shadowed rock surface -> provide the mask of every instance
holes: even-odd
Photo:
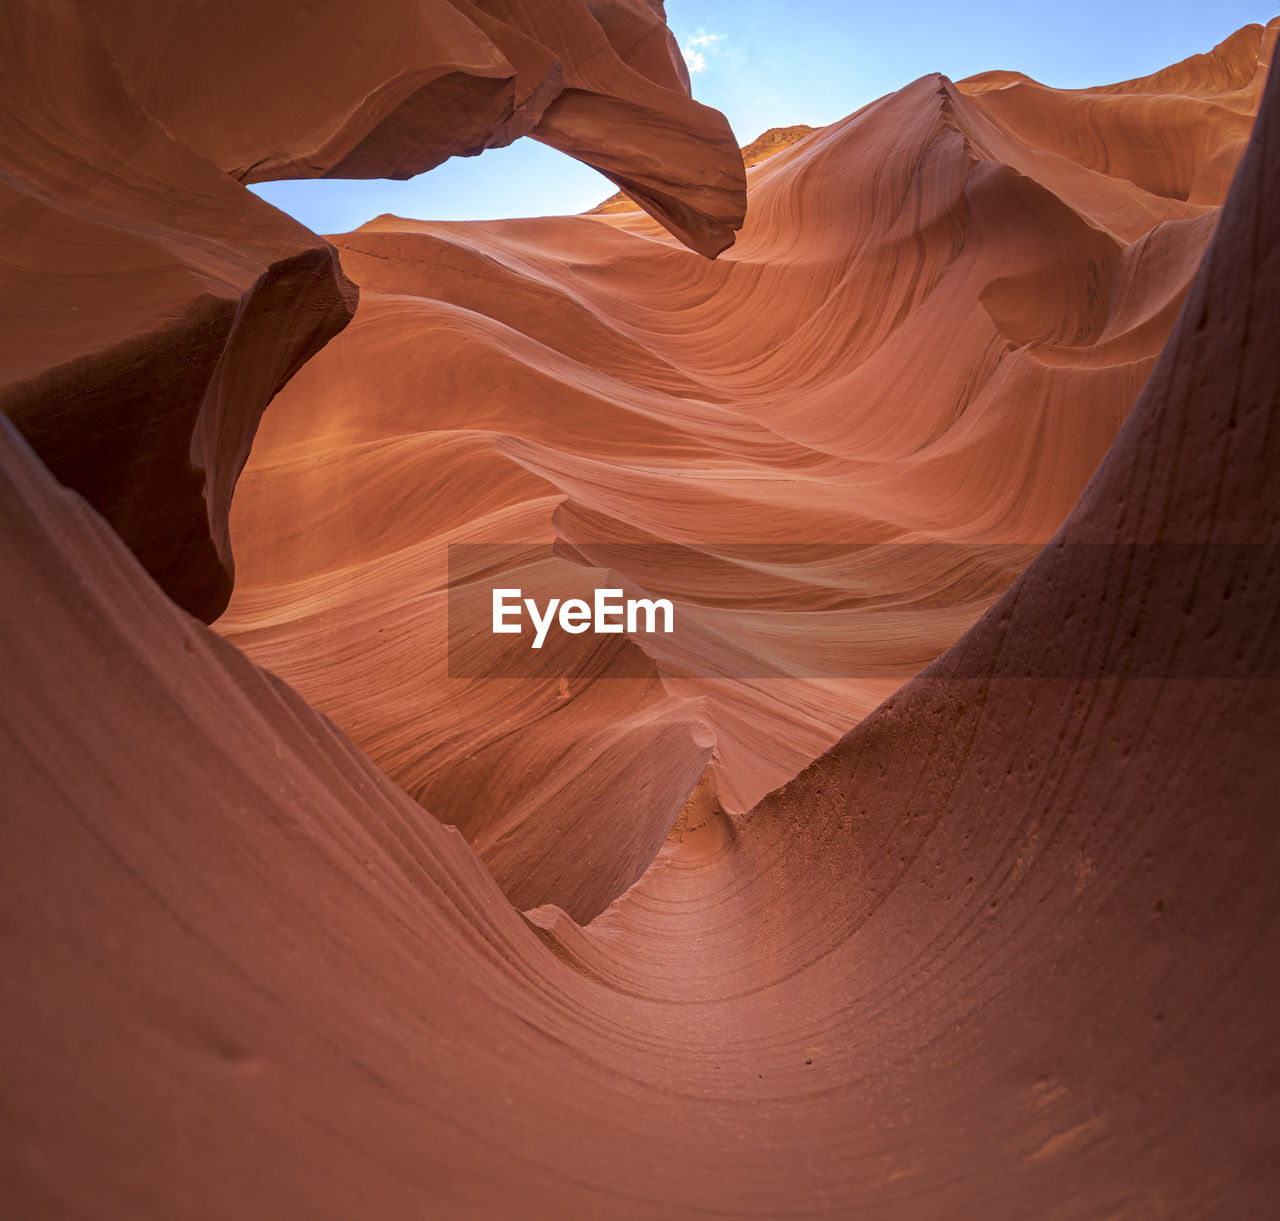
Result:
[[[645,217],[614,216],[451,224],[382,218],[333,241],[364,296],[353,326],[301,372],[266,418],[234,510],[240,584],[219,630],[335,720],[385,772],[443,821],[459,826],[521,909],[553,901],[582,921],[595,916],[643,871],[704,773],[726,812],[739,815],[795,774],[958,638],[1056,531],[1105,452],[1158,357],[1217,221],[1216,201],[1187,202],[1188,182],[1216,182],[1220,202],[1254,120],[1276,32],[1253,27],[1163,79],[1082,92],[1043,89],[1005,119],[1002,90],[929,76],[788,148],[750,172],[750,215],[735,248],[711,264],[679,248]],[[580,583],[591,566],[613,570],[623,585],[672,597],[685,634],[670,642],[643,636],[605,648],[595,636],[556,644],[559,679],[446,677],[450,545],[542,543],[503,564],[503,583],[546,599]],[[1185,183],[1120,175],[1147,146],[1181,167]],[[489,559],[454,583],[494,584]],[[612,539],[638,547],[622,557],[596,545]]]
[[[172,597],[195,614],[211,620],[227,605],[233,569],[227,523],[231,494],[265,404],[294,371],[350,319],[358,294],[341,272],[334,247],[250,194],[169,135],[124,87],[87,9],[71,0],[12,0],[0,25],[0,139],[2,228],[0,232],[0,409],[18,425],[58,479],[80,491],[108,520]]]
[[[152,0],[13,0],[0,24],[0,157],[3,161],[0,285],[0,404],[60,480],[79,491],[106,517],[168,593],[189,611],[211,621],[226,607],[234,572],[227,522],[231,494],[265,406],[291,375],[350,320],[357,296],[329,244],[236,183],[292,174],[409,176],[453,154],[509,141],[539,124],[543,139],[637,186],[665,225],[709,255],[730,244],[744,208],[741,165],[724,117],[693,102],[660,14],[628,4],[539,3],[530,15],[514,4],[503,21],[463,5],[384,2],[375,21],[366,7],[343,4],[157,4]],[[658,128],[642,157],[637,143],[646,124]],[[553,47],[533,38],[545,26]]]
[[[0,872],[0,1175],[8,1211],[21,1218],[654,1217],[1265,1217],[1279,1192],[1275,960],[1280,947],[1277,700],[1280,695],[1280,429],[1280,223],[1280,82],[1272,82],[1200,269],[1184,294],[1176,256],[1160,303],[1185,296],[1155,368],[1098,466],[1044,548],[961,637],[798,775],[739,812],[704,778],[638,881],[585,927],[554,906],[519,914],[467,840],[424,810],[293,689],[173,604],[101,516],[56,480],[8,421],[0,420],[0,773],[5,779]],[[1023,340],[1051,366],[1065,348],[1098,359],[1084,307],[1040,304],[1037,293],[998,293],[1000,319],[1076,318],[1068,338]],[[1016,182],[952,128],[932,161],[943,181]],[[338,667],[344,648],[389,680],[398,666],[345,620],[316,667]],[[690,376],[691,356],[655,374],[641,343],[616,367],[667,388]],[[908,122],[929,92],[963,112],[964,94],[927,81],[880,107]],[[836,450],[846,433],[789,402],[788,429]],[[683,255],[643,228],[671,265],[630,264],[641,283],[687,276]],[[404,499],[363,517],[375,542],[416,507]],[[1109,241],[1152,204],[1145,188],[1113,208]],[[542,252],[555,226],[501,228],[486,252],[522,237]],[[1221,151],[1202,142],[1180,183],[1220,173]],[[630,221],[575,220],[631,251]],[[919,208],[909,194],[903,239],[886,247],[917,250]],[[1108,202],[1099,182],[1066,169],[1075,197]],[[653,448],[615,428],[639,469]],[[558,813],[543,830],[573,839],[573,821]],[[1103,548],[1105,566],[1079,569],[1083,548]],[[577,319],[605,318],[584,287]],[[554,332],[561,301],[528,322]],[[564,343],[604,343],[581,322]],[[615,832],[613,866],[638,847]],[[656,702],[666,682],[628,678]],[[1139,294],[1114,317],[1137,325]],[[656,742],[655,773],[678,763]]]
[[[147,0],[91,0],[123,73],[147,108],[180,138],[241,182],[317,177],[410,178],[455,155],[474,155],[527,134],[598,169],[688,245],[711,257],[729,246],[744,217],[743,176],[732,133],[722,114],[691,100],[687,71],[659,4],[640,0],[380,0],[375,11],[342,0],[264,5],[257,0],[196,0],[176,8]]]

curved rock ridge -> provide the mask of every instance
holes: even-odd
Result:
[[[594,917],[642,870],[695,791],[737,816],[796,773],[963,633],[1056,530],[1113,438],[1154,364],[1215,226],[1218,208],[1133,169],[1150,146],[1202,190],[1237,159],[1254,117],[1277,30],[1251,27],[1160,81],[1099,90],[1059,91],[1021,83],[1026,106],[1009,108],[993,85],[926,77],[752,169],[749,218],[736,248],[711,265],[680,250],[647,218],[617,216],[458,224],[380,219],[334,241],[364,296],[351,328],[299,373],[267,417],[237,497],[234,526],[242,576],[220,631],[336,721],[405,790],[466,836],[519,907],[555,902],[580,922]],[[448,546],[460,543],[527,543],[500,581],[482,566],[459,576],[460,588],[505,583],[541,598],[567,595],[590,569],[614,569],[622,585],[671,597],[691,630],[681,653],[647,637],[595,652],[595,637],[563,645],[550,680],[447,677]],[[629,568],[601,543],[639,543]]]
[[[1013,1218],[1267,1216],[1280,1185],[1273,1149],[1280,1064],[1272,1032],[1280,919],[1276,904],[1280,555],[1280,367],[1271,338],[1280,330],[1280,82],[1273,83],[1211,245],[1159,363],[1111,448],[1051,543],[963,638],[800,775],[741,817],[724,814],[704,787],[644,878],[587,929],[549,908],[522,922],[464,840],[411,802],[320,714],[162,596],[107,526],[0,422],[0,655],[6,677],[0,752],[7,802],[1,858],[0,1176],[16,1216],[130,1218],[499,1216]],[[1099,596],[1081,598],[1071,563],[1079,545],[1107,546],[1114,560]],[[1029,678],[1075,647],[1106,654],[1110,678]],[[1197,563],[1166,566],[1151,544],[1195,546]],[[1199,668],[1200,678],[1142,677],[1154,657],[1168,674]]]
[[[692,100],[659,11],[626,3],[557,5],[455,6],[443,1],[381,4],[376,21],[365,6],[345,4],[157,4],[149,0],[13,0],[0,27],[0,154],[6,171],[0,186],[0,321],[0,404],[60,480],[86,495],[180,606],[210,621],[225,608],[234,577],[227,518],[233,488],[265,405],[298,367],[351,319],[357,297],[331,246],[227,177],[255,180],[288,169],[349,175],[404,174],[545,125],[550,140],[589,159],[610,142],[609,166],[649,191],[664,222],[709,255],[729,243],[744,207],[740,166],[726,122]],[[562,132],[581,125],[580,148]],[[656,126],[646,148],[642,125]]]
[[[741,149],[744,167],[749,169],[811,134],[815,129],[806,125],[792,125],[794,126],[770,128]],[[620,191],[588,211],[584,215],[596,215],[640,210],[638,206]]]
[[[188,610],[210,620],[224,609],[233,581],[227,518],[233,487],[263,408],[292,372],[350,319],[357,297],[331,245],[238,186],[170,136],[124,87],[87,9],[71,0],[12,0],[0,25],[0,217],[0,409],[18,424],[58,479],[80,491],[109,521],[171,596]]]
[[[310,177],[410,178],[456,155],[474,155],[527,134],[598,169],[688,246],[712,258],[732,243],[745,211],[743,172],[732,132],[723,115],[691,99],[687,71],[660,4],[639,0],[380,0],[376,15],[344,0],[263,4],[258,0],[198,0],[175,7],[149,0],[91,0],[123,75],[145,106],[179,138],[243,183]]]
[[[981,95],[982,105],[1003,131],[1021,143],[1051,156],[1066,157],[1102,174],[1134,183],[1145,191],[1194,204],[1219,204],[1227,188],[1246,142],[1263,79],[1275,53],[1275,20],[1265,29],[1256,25],[1245,26],[1209,53],[1190,58],[1145,78],[1073,92],[1054,90],[1014,73],[987,73],[961,83],[970,95]],[[1235,116],[1234,126],[1228,118],[1209,141],[1181,138],[1186,98],[1211,99]]]

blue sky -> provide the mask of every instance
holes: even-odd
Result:
[[[1061,5],[1032,0],[879,0],[667,0],[668,21],[686,51],[696,98],[725,112],[742,144],[772,125],[829,123],[928,72],[939,71],[955,79],[993,68],[1016,69],[1052,86],[1078,87],[1140,76],[1212,46],[1244,24],[1266,21],[1280,10],[1280,0],[1268,4],[1239,0],[1081,0]],[[475,158],[457,158],[410,182],[321,180],[263,184],[254,190],[320,233],[344,232],[383,212],[433,219],[476,219],[573,213],[585,210],[613,192],[612,185],[590,169],[529,139]]]

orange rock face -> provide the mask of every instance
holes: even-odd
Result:
[[[183,612],[140,562],[144,550],[0,419],[0,827],[0,1198],[17,1218],[435,1217],[1266,1217],[1278,1196],[1276,1003],[1280,652],[1280,359],[1280,82],[1262,83],[1275,33],[1253,27],[1207,56],[1125,87],[1062,95],[1010,76],[920,81],[752,171],[753,218],[733,254],[710,266],[633,217],[457,226],[381,222],[338,240],[343,267],[363,288],[355,321],[292,379],[266,416],[235,503],[240,582],[221,636]],[[538,592],[584,576],[601,545],[640,539],[682,544],[692,579],[672,595],[703,627],[683,659],[626,637],[556,661],[572,681],[454,680],[439,670],[448,543],[529,543],[519,578]],[[240,189],[137,111],[134,143],[71,137],[114,81],[76,10],[42,3],[5,27],[24,48],[56,34],[85,68],[60,124],[7,126],[23,176],[3,205],[24,227],[29,286],[82,299],[69,246],[122,252],[94,288],[130,287],[148,266],[126,236],[158,242],[132,149],[163,183],[178,158],[209,195],[174,197],[210,226]],[[59,377],[15,379],[38,422],[109,317],[47,308],[46,324],[18,334]],[[291,306],[239,313],[230,344],[261,344],[256,370],[301,359]],[[200,372],[199,328],[146,331],[121,295],[134,352]],[[881,678],[805,678],[800,665],[848,647]],[[195,223],[166,237],[184,259],[229,260]],[[176,495],[173,466],[137,467],[135,497]],[[102,474],[128,487],[135,449],[101,447]],[[159,256],[146,283],[165,302],[184,280]],[[150,363],[101,382],[154,395]],[[748,679],[737,649],[775,663],[775,678]],[[837,563],[793,560],[816,531]],[[323,290],[350,300],[316,239]],[[455,564],[455,586],[504,575]]]
[[[741,152],[745,168],[751,168],[811,134],[815,129],[806,125],[796,125],[787,127],[770,128],[750,143],[742,147]],[[619,192],[588,211],[586,215],[597,215],[637,211],[639,207],[623,193]]]
[[[81,492],[109,521],[170,595],[191,612],[211,619],[224,608],[233,582],[227,518],[232,490],[265,404],[295,369],[349,320],[357,297],[330,244],[252,196],[171,136],[125,88],[89,13],[73,0],[14,0],[0,29],[1,95],[0,146],[3,261],[0,265],[0,326],[4,331],[0,408],[18,425],[58,479]]]
[[[689,246],[711,257],[730,245],[743,220],[743,176],[733,135],[722,115],[691,100],[687,72],[659,6],[640,0],[490,0],[382,0],[375,21],[364,7],[336,0],[303,6],[244,0],[200,0],[174,8],[146,0],[91,0],[123,74],[149,111],[185,142],[242,182],[327,176],[410,178],[455,155],[473,155],[527,134],[598,169]]]
[[[16,0],[0,33],[5,116],[0,135],[5,166],[0,311],[6,335],[0,403],[59,479],[78,490],[109,520],[171,597],[208,620],[224,610],[234,576],[226,521],[231,495],[265,405],[297,368],[349,321],[357,297],[330,245],[232,182],[322,173],[408,177],[456,152],[474,152],[530,131],[631,184],[663,223],[709,255],[729,244],[744,209],[740,160],[724,118],[691,101],[677,56],[659,54],[671,37],[653,13],[611,19],[609,5],[584,22],[582,4],[536,6],[536,21],[512,13],[510,25],[465,4],[389,4],[385,26],[352,5],[158,5],[148,0]],[[661,117],[660,162],[637,158],[637,130]]]
[[[555,902],[583,921],[596,915],[642,872],[703,774],[725,810],[739,815],[811,761],[968,628],[1059,525],[1098,463],[1155,362],[1218,218],[1214,203],[1187,200],[1237,162],[1254,117],[1274,36],[1253,26],[1201,63],[1112,90],[1054,91],[1022,82],[921,80],[753,169],[748,221],[735,248],[712,264],[674,246],[649,220],[619,216],[460,224],[381,219],[334,241],[364,296],[353,326],[301,372],[266,419],[235,508],[240,583],[221,631],[331,717],[402,787],[467,836],[518,907]],[[566,682],[447,678],[447,547],[460,543],[556,543],[563,559],[518,556],[503,583],[554,592],[587,564],[617,569],[624,583],[670,594],[695,633],[662,652],[641,638],[603,654]],[[1102,171],[1132,162],[1158,128],[1182,179]],[[656,546],[655,559],[634,565],[591,548],[610,539]],[[1080,131],[1098,133],[1092,146],[1067,148]]]

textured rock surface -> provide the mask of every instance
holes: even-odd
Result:
[[[86,9],[71,0],[13,0],[0,23],[0,220],[0,408],[16,422],[58,478],[79,490],[102,512],[172,597],[193,612],[210,619],[224,609],[233,579],[227,520],[232,490],[265,404],[296,368],[349,320],[357,297],[329,244],[259,200],[171,138],[125,89]]]
[[[226,524],[231,494],[264,407],[295,370],[349,320],[357,297],[330,245],[235,183],[288,174],[408,175],[455,154],[509,141],[540,123],[548,140],[643,188],[656,216],[694,246],[710,254],[729,244],[744,207],[740,164],[723,117],[692,102],[658,12],[628,4],[539,3],[532,19],[516,6],[385,2],[375,22],[366,8],[347,4],[157,4],[151,0],[13,0],[0,24],[0,153],[6,174],[0,185],[0,402],[55,474],[101,511],[170,595],[192,612],[211,620],[226,606],[234,571]],[[640,127],[656,125],[651,148],[639,155]]]
[[[45,0],[5,10],[3,213],[4,403],[46,458],[0,418],[0,1193],[7,1217],[114,1218],[828,1217],[943,1218],[1266,1217],[1280,1192],[1277,1002],[1280,735],[1280,359],[1280,81],[1271,82],[1246,151],[1274,36],[1254,28],[1157,77],[1081,94],[1050,91],[1012,74],[919,82],[753,170],[754,218],[737,251],[711,268],[635,216],[458,226],[379,222],[341,240],[341,261],[368,288],[352,327],[303,368],[269,411],[236,506],[246,576],[224,630],[334,712],[353,737],[174,603],[137,558],[189,605],[216,606],[228,579],[225,504],[265,399],[351,307],[332,249],[256,202],[136,105],[78,6]],[[562,542],[519,571],[537,589],[582,577],[602,537],[679,539],[702,574],[709,527],[765,547],[754,567],[728,556],[702,594],[686,579],[681,612],[704,616],[697,661],[733,673],[743,649],[787,672],[842,643],[880,668],[874,681],[677,679],[683,660],[611,641],[571,683],[449,683],[440,700],[443,549],[451,540]],[[615,41],[653,82],[666,78],[651,4],[538,8]],[[951,574],[872,552],[845,583],[786,548],[822,540],[940,541],[960,560]],[[374,122],[371,152],[414,114],[400,106]],[[570,127],[598,102],[565,95]]]
[[[581,920],[592,917],[644,868],[710,761],[706,790],[737,815],[796,773],[959,636],[1056,530],[1110,443],[1158,356],[1216,221],[1217,207],[1252,123],[1276,32],[1252,26],[1213,55],[1124,87],[1079,92],[927,77],[752,169],[750,218],[735,249],[711,265],[677,248],[646,218],[615,217],[443,225],[383,218],[335,241],[364,298],[352,327],[304,369],[271,409],[234,510],[241,582],[220,630],[334,719],[400,785],[466,834],[519,907],[555,901]],[[695,655],[653,654],[647,682],[612,677],[645,665],[633,646],[594,654],[592,670],[563,682],[446,680],[446,549],[451,542],[562,542],[589,560],[599,539],[650,540],[667,546],[660,563],[620,572],[630,584],[672,593],[682,621],[699,624]],[[513,571],[509,584],[560,593],[582,564],[565,560]],[[1219,183],[1218,195],[1187,202],[1190,182]],[[815,548],[877,543],[856,556]],[[727,545],[754,544],[745,561]]]
[[[1154,375],[1055,540],[960,642],[791,783],[739,818],[704,808],[686,820],[640,883],[586,930],[548,909],[523,923],[466,844],[394,788],[327,721],[163,597],[103,523],[0,426],[3,776],[0,1162],[9,1209],[22,1217],[467,1217],[480,1215],[997,1217],[1266,1216],[1277,1194],[1274,959],[1280,948],[1277,731],[1280,376],[1273,339],[1280,326],[1280,88],[1273,87],[1208,254]],[[1111,546],[1106,597],[1077,598],[1068,542]],[[1030,678],[1075,646],[1104,655],[1107,679]],[[1150,568],[1151,542],[1214,543],[1196,566]],[[1150,662],[1201,678],[1123,677]]]
[[[692,248],[712,256],[729,246],[744,216],[743,177],[732,132],[722,115],[692,100],[683,62],[659,4],[638,0],[380,0],[376,15],[345,0],[264,5],[257,0],[198,0],[178,6],[157,5],[154,0],[92,0],[125,77],[149,109],[183,140],[242,182],[321,176],[410,178],[457,154],[472,155],[527,134],[599,169]]]
[[[745,167],[751,168],[796,143],[812,133],[815,129],[806,125],[794,125],[790,126],[770,128],[741,149]]]
[[[794,126],[770,128],[741,149],[744,167],[749,169],[798,142],[816,130],[808,125],[792,125]],[[585,215],[598,215],[639,210],[638,206],[624,194],[619,192],[588,211]]]

